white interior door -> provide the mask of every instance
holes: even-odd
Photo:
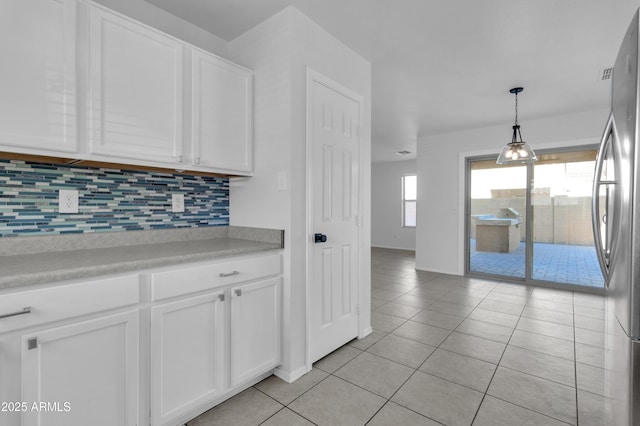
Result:
[[[308,83],[308,141],[310,189],[310,225],[311,229],[309,254],[310,348],[311,362],[316,361],[344,344],[358,335],[358,222],[359,178],[359,142],[360,100],[346,90],[310,71]]]

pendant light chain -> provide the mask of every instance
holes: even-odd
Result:
[[[518,93],[516,90],[515,95],[515,123],[514,123],[517,127],[518,123]]]

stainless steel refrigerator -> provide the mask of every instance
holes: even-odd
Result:
[[[638,132],[639,97],[638,50],[639,15],[637,11],[622,43],[614,66],[612,93],[612,110],[604,132],[596,165],[593,200],[593,223],[598,255],[605,278],[607,301],[605,356],[605,398],[606,426],[640,426],[640,143]]]

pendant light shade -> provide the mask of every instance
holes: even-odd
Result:
[[[512,141],[504,146],[501,151],[496,162],[498,164],[505,164],[528,163],[536,161],[537,159],[536,155],[531,146],[523,141],[521,136],[520,127],[518,123],[518,101],[517,97],[519,93],[523,91],[523,87],[517,87],[510,90],[510,93],[515,94],[515,122],[512,128],[513,130]]]

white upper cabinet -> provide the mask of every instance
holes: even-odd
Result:
[[[0,1],[0,52],[2,59],[0,72],[0,150],[34,154],[63,155],[77,151],[76,124],[76,51],[75,42],[76,0],[30,0],[26,1]]]
[[[204,51],[193,49],[192,54],[191,124],[192,158],[194,165],[234,173],[245,174],[253,171],[252,148],[253,73],[247,70]]]
[[[99,7],[90,7],[89,27],[89,142],[88,153],[105,156],[147,161],[156,161],[168,163],[178,163],[182,162],[183,114],[183,43],[160,32],[136,22],[109,12]]]
[[[231,175],[251,175],[253,171],[253,72],[90,1],[66,0],[0,0],[0,53],[3,59],[0,69],[0,151],[184,170],[194,170]]]

